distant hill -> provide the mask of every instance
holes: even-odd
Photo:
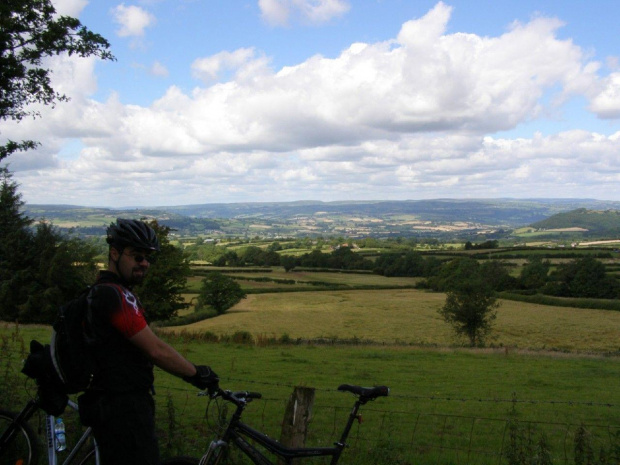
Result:
[[[173,206],[124,208],[86,207],[63,205],[25,205],[25,213],[32,218],[50,221],[60,228],[74,228],[79,235],[104,235],[105,227],[117,217],[134,218],[153,218],[174,229],[179,236],[220,235],[231,237],[251,237],[255,235],[266,237],[314,236],[385,237],[403,236],[446,237],[474,237],[478,234],[494,234],[534,224],[544,224],[543,221],[573,211],[620,210],[620,202],[604,201],[589,199],[430,199],[432,200],[374,201],[340,201],[328,202],[316,201],[245,203],[219,203]],[[550,228],[553,226],[536,226],[542,228]]]
[[[581,228],[586,230],[590,233],[601,234],[620,233],[620,211],[616,210],[592,210],[585,208],[580,208],[571,211],[558,213],[544,220],[532,224],[531,227],[538,229],[551,230],[558,229]]]

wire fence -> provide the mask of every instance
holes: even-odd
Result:
[[[616,404],[591,400],[549,400],[423,396],[404,394],[391,394],[389,402],[382,399],[363,408],[363,421],[355,427],[349,439],[349,448],[342,462],[354,464],[395,464],[404,465],[416,463],[444,465],[539,464],[589,465],[620,464],[620,413]],[[310,445],[323,445],[339,436],[350,406],[336,405],[318,400],[322,395],[334,393],[337,389],[317,389],[317,400],[309,430],[318,432],[309,436]],[[272,412],[283,411],[283,400],[268,398],[252,408],[256,412],[247,419],[255,426],[278,437],[283,417]],[[568,409],[568,419],[546,421],[527,418],[520,410],[524,405],[536,410],[545,407]],[[605,409],[607,418],[618,419],[612,424],[594,421],[581,421],[577,416],[571,418],[570,412],[575,410]],[[465,404],[478,410],[480,415],[444,413],[446,403]],[[231,378],[225,381],[248,385],[269,386],[293,390],[294,386],[280,383],[260,382]],[[497,417],[484,415],[490,403],[506,405],[505,414]],[[430,411],[421,411],[421,405]],[[591,417],[596,417],[597,413],[593,411]]]

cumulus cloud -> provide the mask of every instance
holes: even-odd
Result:
[[[45,192],[55,192],[56,202],[96,205],[163,205],[217,201],[363,198],[410,198],[515,196],[620,198],[620,133],[606,135],[575,129],[556,134],[539,134],[529,138],[512,139],[495,135],[540,117],[552,105],[560,105],[573,94],[589,97],[591,111],[604,118],[620,118],[620,73],[599,77],[599,64],[591,61],[573,41],[558,39],[556,32],[563,25],[558,19],[538,17],[527,23],[516,23],[496,38],[464,33],[447,33],[452,8],[440,2],[424,16],[404,23],[389,41],[352,44],[333,59],[315,55],[296,65],[272,70],[268,58],[252,48],[242,48],[196,59],[190,69],[204,84],[190,91],[173,86],[149,106],[124,105],[114,96],[104,103],[90,100],[93,70],[85,63],[79,93],[70,104],[62,104],[36,122],[36,130],[46,147],[40,160],[32,159],[17,172],[26,199],[33,203],[50,201]],[[80,138],[83,146],[72,161],[58,157],[64,138]],[[16,138],[34,128],[30,122],[3,127],[2,136]],[[290,3],[262,1],[261,9],[276,8]],[[71,76],[62,79],[71,86]]]
[[[162,77],[168,77],[169,73],[168,69],[161,63],[158,61],[156,61],[151,65],[150,70],[150,74],[155,76]]]
[[[606,119],[615,119],[620,118],[620,73],[618,72],[613,73],[603,80],[600,91],[591,99],[590,110],[597,114],[600,117]]]
[[[55,0],[53,3],[57,13],[60,15],[65,15],[74,17],[78,17],[84,7],[88,4],[88,0]]]
[[[262,18],[268,23],[275,26],[286,26],[292,17],[299,17],[301,21],[316,24],[324,23],[349,11],[350,7],[348,1],[342,0],[259,0],[258,4],[261,11]]]
[[[223,71],[239,71],[250,68],[262,67],[267,63],[264,57],[256,59],[256,51],[252,48],[241,48],[232,52],[224,51],[211,56],[197,59],[191,65],[193,76],[206,82],[209,82],[217,79]]]
[[[146,28],[153,25],[156,21],[155,17],[146,10],[138,6],[133,5],[127,6],[124,4],[120,4],[111,10],[114,21],[120,26],[116,33],[121,37],[139,37],[143,36]]]

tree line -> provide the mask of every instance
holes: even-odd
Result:
[[[499,259],[479,260],[473,257],[459,256],[447,260],[415,251],[388,253],[381,253],[372,260],[346,246],[339,246],[329,253],[316,250],[297,256],[289,255],[274,242],[266,248],[250,246],[234,251],[220,247],[219,256],[211,263],[216,266],[242,267],[247,266],[282,266],[287,272],[297,268],[313,268],[347,270],[364,270],[388,277],[421,277],[420,287],[442,292],[446,292],[475,277],[485,281],[494,292],[513,291],[524,293],[538,293],[561,297],[578,297],[612,299],[620,297],[620,284],[616,278],[608,274],[604,264],[591,255],[584,255],[553,266],[549,260],[533,255],[526,258],[526,262],[517,273],[513,272],[515,266]],[[469,250],[480,250],[478,246]]]
[[[59,306],[75,297],[94,282],[102,258],[101,244],[97,241],[89,241],[61,232],[51,224],[42,221],[37,224],[22,212],[24,203],[18,191],[18,187],[7,167],[0,169],[0,320],[50,324],[55,320]],[[153,321],[167,319],[176,315],[178,311],[189,306],[182,297],[187,278],[191,273],[189,260],[182,250],[172,245],[168,238],[171,229],[152,220],[147,223],[155,229],[160,241],[161,249],[144,282],[135,288]],[[103,254],[104,266],[107,261],[107,248]],[[105,228],[100,228],[100,234],[105,234]]]

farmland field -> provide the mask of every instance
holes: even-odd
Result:
[[[460,343],[453,338],[451,329],[441,319],[437,311],[445,302],[445,294],[409,289],[392,289],[388,290],[366,290],[252,294],[221,316],[181,327],[167,327],[165,331],[210,332],[217,334],[231,334],[244,330],[255,336],[261,335],[278,338],[284,335],[294,339],[336,338],[369,340],[379,343],[399,343],[419,345],[448,346]],[[604,310],[586,310],[501,300],[494,329],[488,342],[493,345],[526,349],[592,352],[620,352],[620,312]]]

